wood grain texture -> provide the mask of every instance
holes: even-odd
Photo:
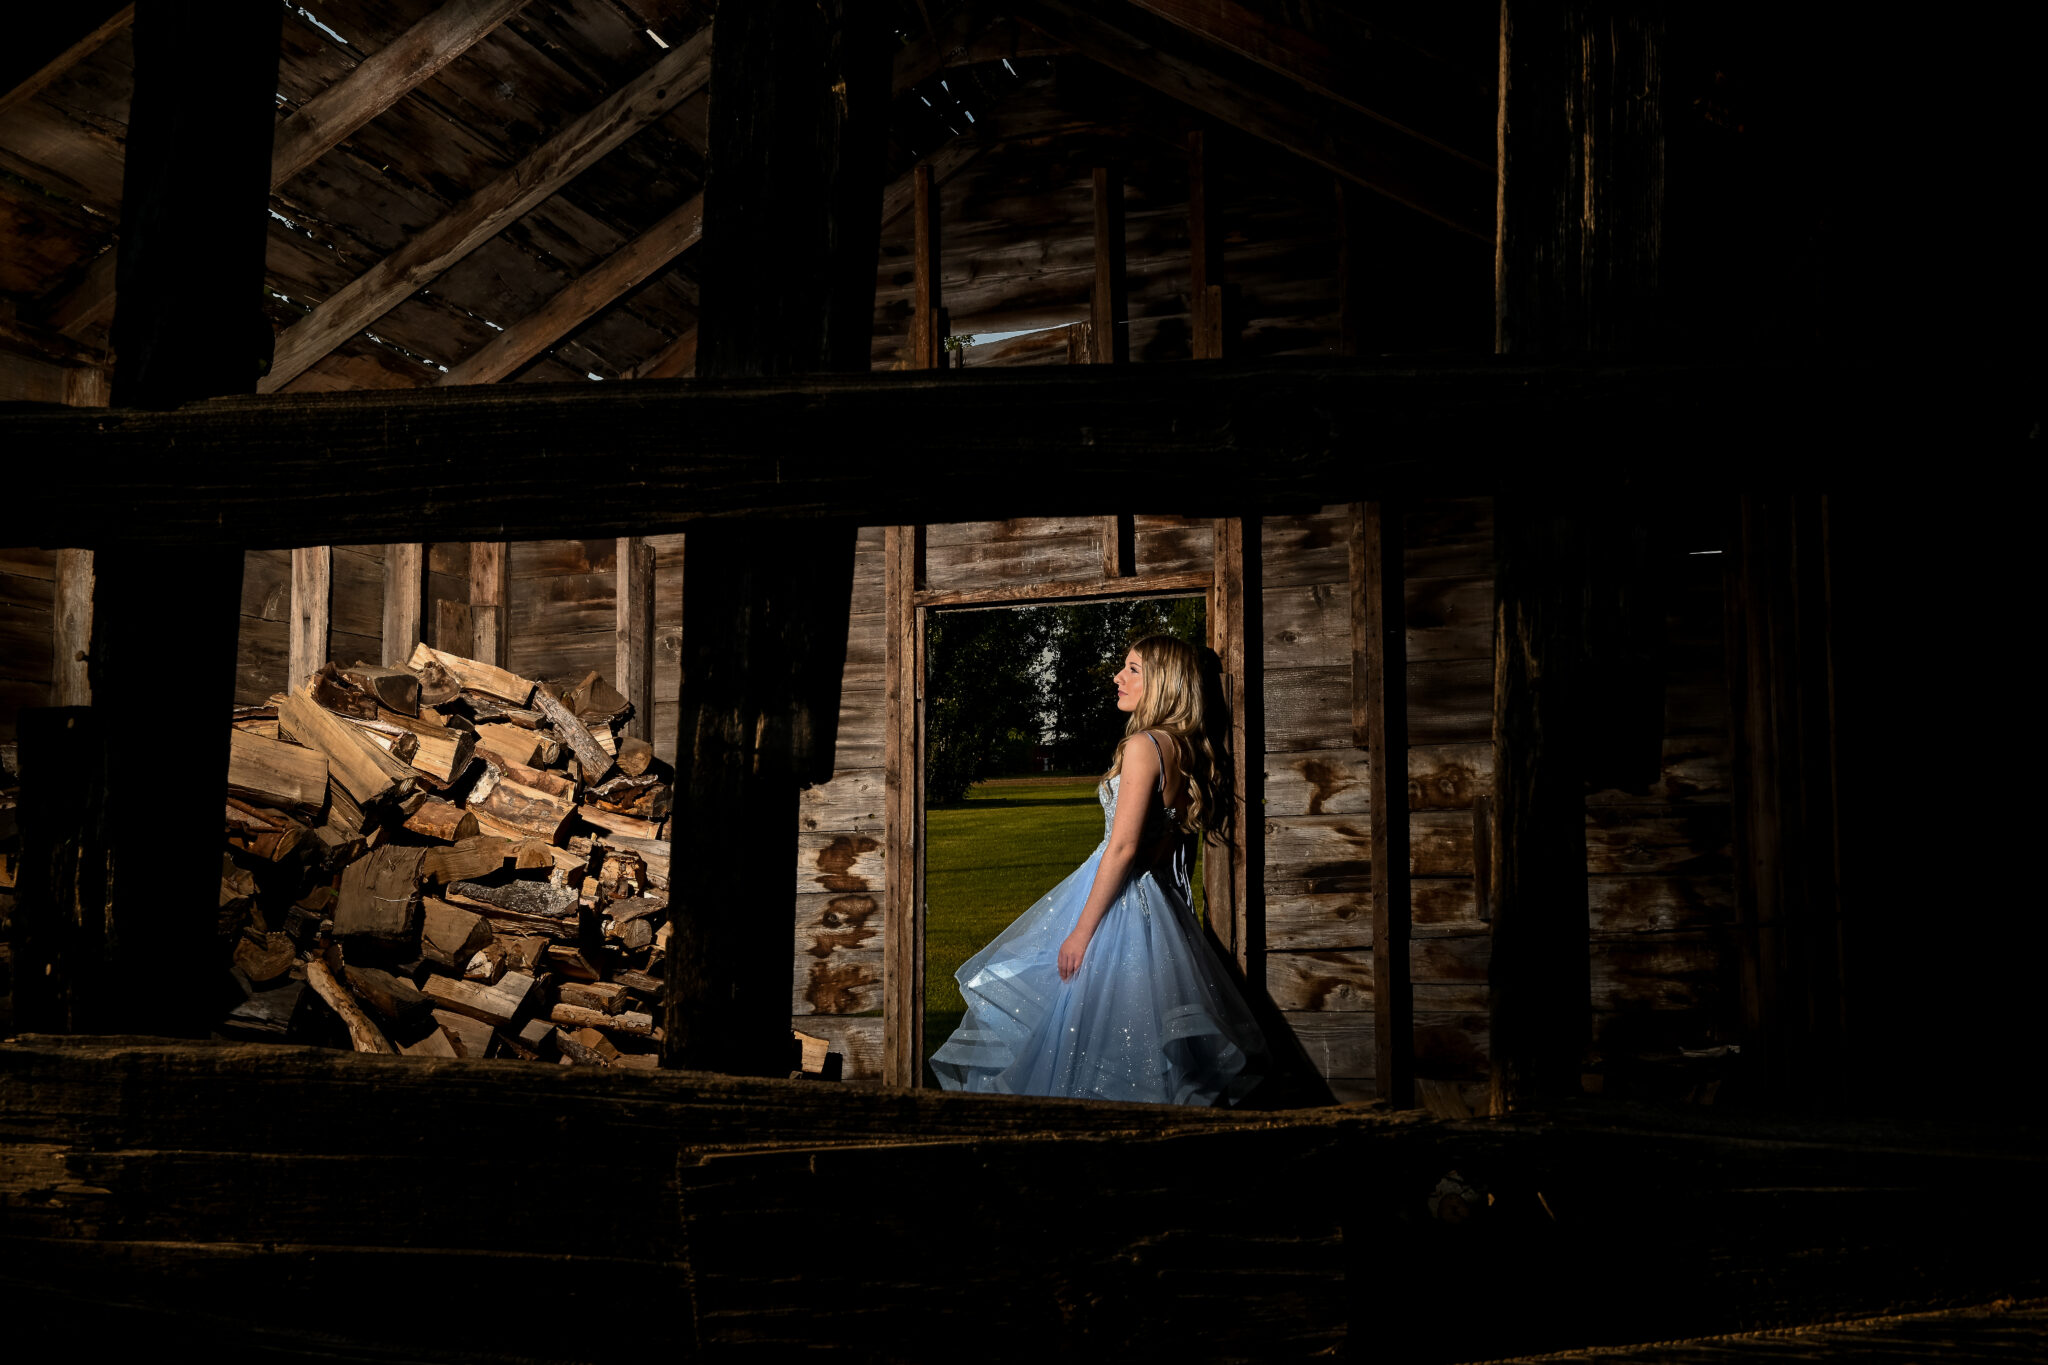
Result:
[[[1266,955],[1266,993],[1280,1010],[1291,1011],[1374,1012],[1375,991],[1372,949],[1344,951],[1269,951]]]
[[[884,818],[883,911],[889,931],[884,941],[884,1035],[879,1075],[891,1085],[915,1085],[923,1064],[923,938],[920,907],[923,858],[923,718],[919,612],[913,604],[919,573],[917,560],[925,538],[914,526],[889,526],[884,533],[883,576],[886,627],[884,692],[881,712]]]
[[[288,690],[297,691],[330,656],[330,613],[332,594],[332,549],[324,545],[293,550],[291,558],[291,579]]]
[[[1405,654],[1403,509],[1399,503],[1374,502],[1354,505],[1351,533],[1350,617],[1353,743],[1364,743],[1370,756],[1370,868],[1373,914],[1373,997],[1376,1083],[1379,1096],[1395,1108],[1409,1108],[1415,1103],[1409,954],[1412,912],[1409,876],[1426,869],[1428,842],[1414,838],[1417,817],[1409,815],[1408,784],[1409,733]]]
[[[1265,754],[1265,811],[1269,817],[1321,815],[1363,815],[1371,809],[1370,759],[1362,747]]]
[[[472,657],[485,664],[502,669],[509,661],[509,616],[508,547],[503,541],[476,541],[469,546],[468,599],[472,642]]]
[[[382,603],[381,660],[387,666],[402,667],[418,645],[424,641],[425,557],[421,543],[398,543],[384,547],[384,578]]]
[[[60,549],[55,553],[55,575],[51,609],[51,706],[90,706],[91,690],[87,664],[91,641],[93,578],[93,553],[88,550]]]
[[[272,367],[259,386],[261,393],[276,393],[343,342],[447,270],[638,131],[702,88],[710,76],[709,25],[665,54],[643,74],[567,125],[504,175],[471,193],[460,205],[338,291],[279,337]]]

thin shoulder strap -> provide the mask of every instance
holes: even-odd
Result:
[[[1155,734],[1150,729],[1143,732],[1152,742],[1160,758],[1160,770],[1156,779],[1157,790],[1163,799],[1164,793],[1164,762],[1163,751]]]

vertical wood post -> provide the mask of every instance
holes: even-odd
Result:
[[[1495,735],[1495,825],[1492,852],[1493,943],[1489,970],[1492,1109],[1503,1114],[1580,1092],[1580,1065],[1590,1041],[1591,987],[1584,810],[1584,660],[1585,526],[1574,508],[1531,494],[1500,498],[1496,504]]]
[[[616,631],[614,673],[619,691],[631,704],[634,711],[626,726],[626,734],[651,741],[653,702],[652,686],[654,622],[655,550],[641,537],[621,537],[616,544]]]
[[[138,5],[133,31],[134,79],[125,155],[112,344],[117,359],[111,394],[115,406],[160,407],[253,390],[271,349],[270,327],[260,311],[282,10],[268,0],[222,0],[200,25],[179,5]],[[161,802],[151,731],[160,716],[220,717],[232,696],[243,554],[236,550],[106,547],[95,553],[90,686],[110,757],[104,798],[112,879],[131,890],[111,903],[118,929],[113,961],[91,986],[106,993],[101,1027],[159,1034],[196,1034],[206,1029],[215,1003],[191,983],[210,979],[220,814],[214,799]],[[196,722],[183,744],[182,765],[199,782],[225,786],[228,727]],[[44,797],[24,782],[23,811]]]
[[[1259,616],[1261,569],[1260,526],[1257,517],[1217,519],[1214,524],[1215,576],[1209,603],[1209,640],[1221,667],[1226,695],[1220,699],[1228,714],[1229,763],[1237,800],[1233,844],[1227,851],[1210,845],[1205,854],[1206,919],[1221,948],[1256,983],[1255,958],[1263,943],[1263,904],[1253,904],[1263,862],[1263,680]]]
[[[667,960],[665,1063],[758,1075],[786,1071],[792,1044],[790,986],[799,787],[831,778],[851,601],[855,540],[852,525],[811,522],[799,526],[727,521],[694,526],[684,541],[683,646],[676,811],[673,820],[672,942]],[[714,21],[697,373],[707,377],[774,376],[869,368],[890,88],[888,31],[878,9],[847,0],[721,6]]]
[[[25,1032],[86,1032],[105,1027],[107,1001],[96,991],[108,946],[105,716],[89,707],[27,708],[20,713],[18,758],[24,793],[35,793],[20,810],[21,851],[12,919],[15,1028]]]
[[[1070,324],[1064,329],[1067,343],[1067,364],[1074,365],[1091,363],[1092,348],[1090,323],[1084,321]]]
[[[933,371],[946,368],[947,357],[944,345],[950,324],[942,302],[941,271],[941,201],[930,162],[922,162],[914,167],[914,273],[915,315],[913,319],[913,368]]]
[[[884,550],[886,721],[884,756],[885,796],[884,1082],[914,1086],[920,1079],[925,1046],[923,1027],[924,1006],[923,927],[919,917],[919,855],[923,825],[922,766],[922,710],[916,609],[912,598],[918,582],[917,553],[920,527],[886,527]]]
[[[288,689],[296,693],[329,657],[331,602],[332,550],[330,546],[300,547],[291,551],[292,561],[288,669]]]
[[[94,588],[94,554],[92,550],[61,549],[57,552],[53,604],[52,705],[59,707],[85,707],[92,702],[88,662],[92,635],[92,604]]]
[[[1368,750],[1371,812],[1375,1073],[1378,1096],[1397,1109],[1414,1105],[1413,991],[1409,969],[1411,921],[1403,538],[1401,505],[1375,501],[1355,508],[1358,523],[1352,537],[1354,740]]]
[[[470,545],[469,601],[471,632],[471,658],[503,668],[507,663],[509,615],[508,545],[504,542],[475,542]]]
[[[1100,518],[1100,532],[1102,543],[1102,572],[1105,580],[1135,576],[1135,516],[1127,513]]]
[[[1226,355],[1222,271],[1222,238],[1211,190],[1205,132],[1197,128],[1188,134],[1190,293],[1191,352],[1194,359],[1221,359]]]
[[[1780,1102],[1826,1103],[1844,1083],[1847,1033],[1834,692],[1835,687],[1830,505],[1823,495],[1744,496],[1725,591],[1734,767],[1736,882],[1745,1063],[1763,1095]]]
[[[1122,172],[1115,168],[1095,167],[1093,174],[1094,245],[1094,276],[1091,297],[1090,332],[1093,364],[1121,364],[1129,361],[1128,309],[1126,277],[1126,246]]]
[[[424,640],[422,615],[425,579],[424,545],[419,543],[386,545],[385,549],[382,630],[382,662],[389,667],[403,666],[410,657],[415,646]]]

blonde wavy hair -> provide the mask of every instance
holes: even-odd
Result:
[[[1205,691],[1200,657],[1195,647],[1173,636],[1154,634],[1139,638],[1129,647],[1140,656],[1143,690],[1138,706],[1132,712],[1105,779],[1120,774],[1126,746],[1148,729],[1170,738],[1175,749],[1177,764],[1188,785],[1188,800],[1178,822],[1182,831],[1218,843],[1227,843],[1235,821],[1229,768],[1220,761],[1208,732],[1209,699]]]

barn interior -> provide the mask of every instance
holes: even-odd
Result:
[[[0,565],[0,1279],[37,1304],[22,1339],[73,1332],[83,1314],[280,1358],[730,1356],[816,1349],[887,1360],[990,1347],[1248,1360],[1334,1354],[1453,1361],[1592,1351],[1643,1359],[1910,1351],[2020,1359],[2042,1347],[2048,1262],[2004,1235],[2046,1211],[2029,1007],[2022,776],[1977,721],[2024,693],[2012,633],[2024,510],[2007,489],[2039,447],[2037,259],[1991,204],[1968,227],[2014,305],[1964,325],[1920,207],[1870,208],[1902,145],[1857,93],[1906,39],[1760,6],[1219,0],[913,0],[716,6],[707,0],[233,0],[208,9],[92,0],[25,20],[0,85],[0,436],[10,457]],[[1273,1074],[1234,1112],[939,1093],[925,1083],[924,631],[949,609],[1202,595],[1241,806],[1233,839],[1204,858],[1206,927],[1274,1045]],[[511,1276],[546,1303],[478,1321]],[[1969,365],[1925,362],[1926,338],[1966,337]],[[1967,809],[2000,834],[1944,840]]]

